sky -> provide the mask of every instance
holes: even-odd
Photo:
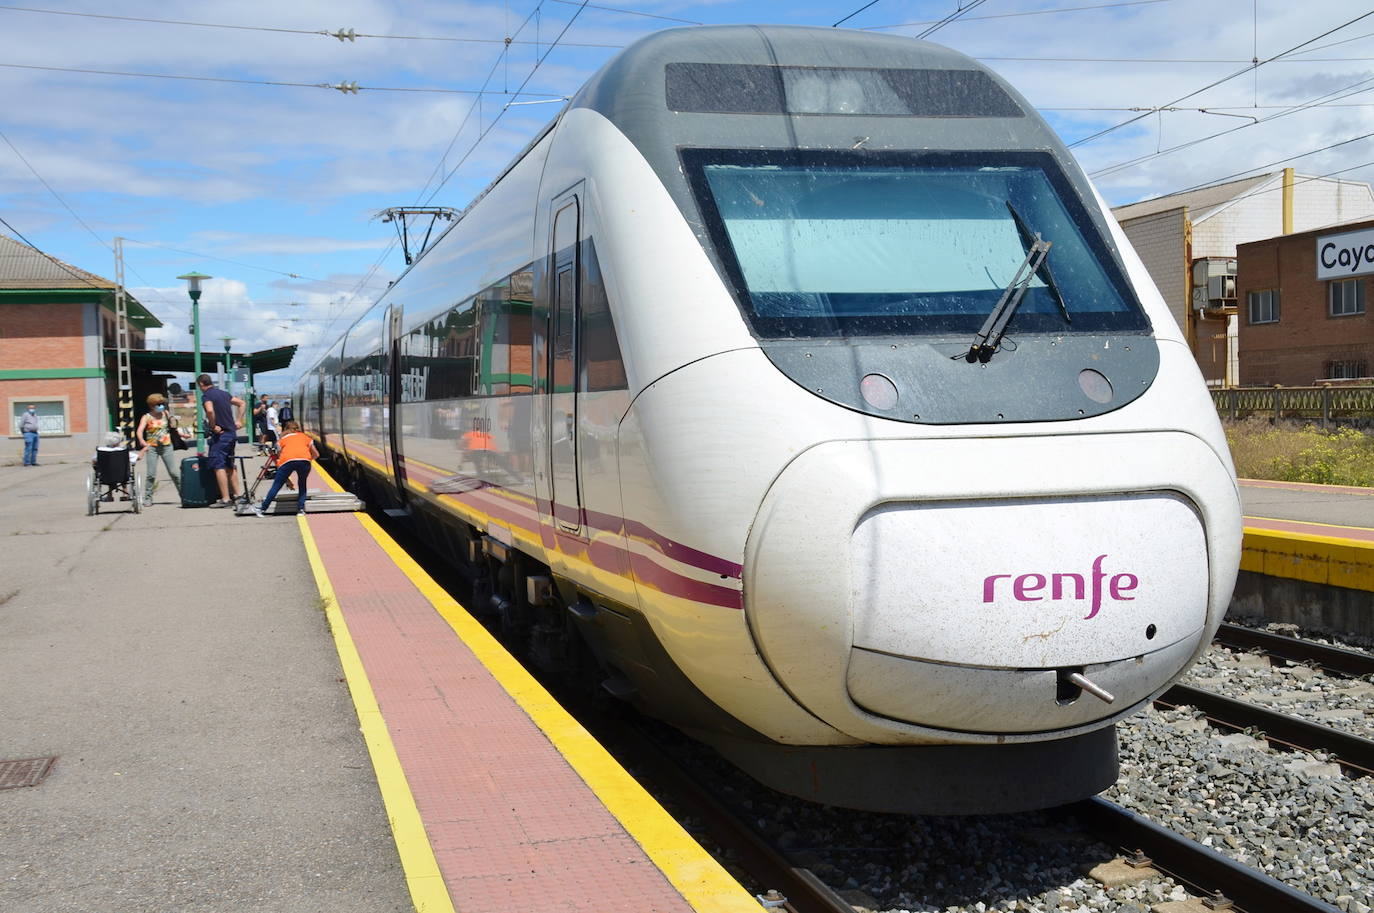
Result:
[[[811,0],[607,0],[583,4],[580,0],[197,2],[178,0],[28,0],[37,6],[0,5],[0,230],[80,268],[114,279],[116,238],[122,239],[126,287],[166,325],[149,333],[149,347],[190,350],[190,302],[179,274],[209,273],[200,307],[204,350],[254,351],[293,343],[301,346],[292,368],[258,378],[259,392],[286,393],[321,345],[332,341],[406,268],[393,225],[378,217],[390,205],[465,206],[618,48],[656,30],[693,24],[775,23],[875,30],[934,41],[975,57],[1002,75],[1035,105],[1070,147],[1110,204],[1119,205],[1227,178],[1292,166],[1300,173],[1374,182],[1374,9],[1364,0]]]

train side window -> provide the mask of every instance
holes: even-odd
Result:
[[[583,245],[583,287],[580,368],[582,389],[587,392],[596,392],[627,389],[628,384],[623,361],[602,275],[593,241],[589,238]]]
[[[578,206],[575,197],[572,202],[560,209],[555,217],[553,253],[556,261],[561,265],[563,260],[572,260],[575,256],[575,246],[578,235]]]
[[[532,317],[533,295],[533,274],[528,268],[512,274],[509,281],[508,300],[510,316],[508,324],[509,364],[509,391],[513,394],[528,394],[534,391],[533,364],[533,322]]]
[[[578,204],[575,198],[556,213],[554,225],[554,259],[555,269],[552,343],[551,347],[552,369],[552,393],[575,392],[576,348],[576,335],[575,330],[578,308]]]
[[[575,264],[571,262],[559,269],[556,277],[555,330],[552,349],[553,363],[553,393],[574,392],[574,325],[576,301],[576,275]]]
[[[485,395],[506,395],[509,391],[509,330],[510,316],[508,304],[507,288],[502,284],[487,289],[479,295],[481,328],[479,392]]]
[[[477,336],[475,300],[467,299],[421,328],[417,354],[413,357],[417,366],[432,367],[427,386],[427,399],[447,399],[471,396],[474,391],[474,376],[476,372]]]

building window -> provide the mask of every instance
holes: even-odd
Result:
[[[1328,361],[1325,366],[1325,379],[1354,379],[1368,376],[1367,362],[1363,360]]]
[[[1333,281],[1329,283],[1329,312],[1332,317],[1365,314],[1364,282],[1360,279],[1351,280]]]
[[[1280,318],[1280,293],[1278,289],[1247,293],[1247,300],[1250,324],[1257,324],[1278,322]]]
[[[21,417],[30,404],[34,405],[38,418],[40,435],[64,435],[68,433],[66,418],[66,400],[18,399],[11,399],[11,435],[17,436],[21,434],[20,427]]]

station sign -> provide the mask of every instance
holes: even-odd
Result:
[[[1339,234],[1320,236],[1316,239],[1317,280],[1339,279],[1362,275],[1374,274],[1374,228]]]

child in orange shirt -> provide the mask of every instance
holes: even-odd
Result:
[[[278,466],[271,488],[261,504],[252,506],[254,514],[259,517],[266,516],[265,511],[292,473],[297,476],[298,512],[304,513],[307,497],[306,480],[310,470],[312,460],[317,459],[319,455],[313,441],[301,431],[299,423],[295,421],[287,421],[284,426],[282,435],[278,441]]]

